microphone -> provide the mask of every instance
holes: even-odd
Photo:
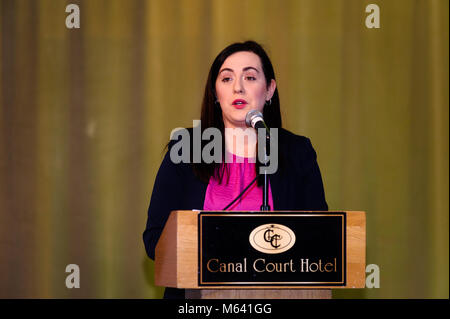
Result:
[[[267,130],[267,127],[264,121],[263,116],[261,112],[257,110],[252,110],[248,112],[245,119],[246,124],[248,127],[252,127],[256,129],[261,128],[266,128]]]
[[[258,131],[260,129],[264,129],[266,133],[266,137],[264,141],[265,144],[258,146],[264,148],[264,163],[262,163],[262,166],[268,166],[268,157],[269,147],[270,131],[264,121],[263,116],[261,112],[257,110],[252,110],[247,113],[245,120],[247,126],[252,127]],[[269,182],[267,173],[264,169],[263,173],[263,177],[264,181],[262,199],[262,204],[260,208],[261,211],[269,211],[270,207],[268,203],[268,186]],[[258,143],[260,143],[260,140],[258,136]]]
[[[269,152],[270,139],[271,137],[270,130],[267,126],[265,122],[264,123],[263,115],[260,111],[256,110],[250,110],[247,114],[245,120],[245,122],[248,127],[253,127],[258,133],[259,129],[264,129],[264,130],[266,134],[266,143],[265,147],[267,152]]]

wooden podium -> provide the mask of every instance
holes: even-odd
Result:
[[[186,289],[186,299],[265,299],[304,299],[331,298],[331,289],[354,288],[364,288],[365,282],[366,217],[365,212],[345,211],[334,212],[304,211],[235,212],[225,211],[210,212],[196,211],[172,211],[156,247],[155,258],[155,284],[160,286]]]

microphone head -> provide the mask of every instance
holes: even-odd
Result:
[[[264,121],[263,118],[263,116],[261,112],[257,110],[252,110],[248,112],[245,119],[246,125],[249,127],[254,127],[255,123],[258,121]]]

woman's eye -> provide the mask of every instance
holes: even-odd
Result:
[[[256,77],[252,76],[247,76],[246,79],[251,81],[255,81],[256,79]]]
[[[228,82],[232,79],[229,77],[224,77],[223,79],[222,77],[222,82]]]

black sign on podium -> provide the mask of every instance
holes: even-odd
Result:
[[[294,213],[287,212],[265,213],[258,212],[250,213],[243,213],[203,212],[198,215],[198,258],[198,283],[199,287],[218,286],[275,286],[279,285],[288,286],[346,286],[346,212]]]

